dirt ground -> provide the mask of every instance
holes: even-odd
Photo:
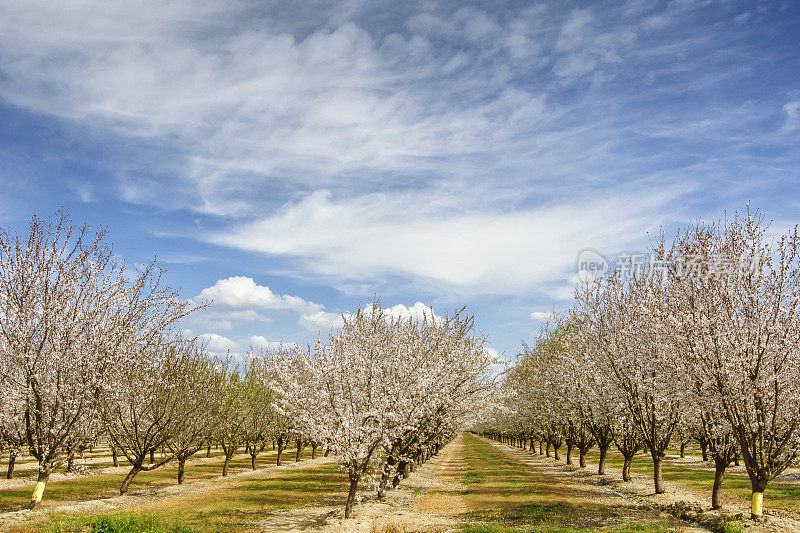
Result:
[[[365,488],[358,494],[362,501],[354,507],[352,518],[346,521],[343,517],[344,494],[332,496],[329,502],[282,512],[258,523],[258,530],[294,533],[312,530],[328,533],[365,532],[382,531],[394,526],[400,531],[452,531],[459,522],[458,516],[466,511],[461,481],[466,469],[463,457],[463,437],[458,437],[443,449],[441,453],[417,469],[395,489],[388,491],[385,499],[381,501],[376,500],[374,488]]]

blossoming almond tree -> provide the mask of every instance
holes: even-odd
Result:
[[[39,475],[31,502],[32,509],[38,506],[51,472],[71,457],[75,451],[94,439],[100,429],[99,397],[113,385],[111,378],[116,368],[127,363],[136,345],[147,342],[189,311],[172,289],[160,283],[160,273],[153,264],[146,266],[132,281],[127,278],[124,264],[106,241],[107,233],[102,229],[91,234],[88,226],[74,227],[62,211],[53,219],[43,220],[35,216],[31,220],[27,237],[0,229],[0,357],[9,358],[0,377],[12,392],[11,397],[23,403],[26,443],[39,464]]]
[[[316,341],[313,353],[300,353],[276,358],[277,388],[281,396],[283,407],[292,414],[301,430],[307,433],[320,435],[336,454],[339,461],[348,474],[350,485],[345,507],[345,518],[350,517],[359,481],[366,475],[377,458],[376,452],[382,444],[387,444],[391,437],[389,430],[396,413],[392,410],[394,396],[390,394],[391,378],[386,373],[396,366],[403,353],[399,342],[401,324],[385,319],[382,310],[374,306],[370,314],[359,308],[353,317],[345,317],[341,332],[331,334],[328,344]]]
[[[638,428],[653,461],[655,493],[663,493],[662,463],[673,433],[681,420],[683,375],[680,359],[666,340],[659,336],[653,321],[655,314],[651,308],[664,306],[663,281],[660,276],[643,276],[627,281],[614,276],[587,288],[578,295],[578,315],[585,319],[579,326],[588,348],[586,352],[592,358],[595,371],[600,372],[616,390],[623,401],[630,419]]]
[[[246,413],[247,409],[245,385],[236,367],[231,367],[224,365],[222,379],[217,383],[218,389],[215,393],[217,400],[214,404],[212,417],[214,422],[212,437],[222,448],[224,456],[222,475],[227,477],[230,463],[235,454],[244,444],[245,437]]]
[[[184,351],[183,344],[186,340],[163,337],[138,348],[136,360],[117,370],[115,377],[115,387],[102,397],[103,405],[102,413],[104,425],[115,448],[125,456],[132,467],[120,485],[120,494],[125,494],[136,475],[143,471],[151,471],[164,465],[174,458],[172,454],[164,454],[160,459],[153,461],[152,452],[158,449],[165,449],[183,409]],[[151,455],[151,463],[146,463],[147,455]]]
[[[180,376],[175,383],[180,400],[174,404],[175,411],[172,415],[166,445],[177,462],[177,480],[180,485],[184,481],[186,461],[204,446],[215,422],[214,413],[221,398],[215,394],[220,388],[220,383],[224,377],[224,372],[220,367],[217,359],[192,342],[185,341],[176,344],[176,356],[174,363],[178,370],[175,376]]]
[[[289,425],[290,421],[276,410],[276,397],[271,385],[273,381],[271,371],[267,366],[263,358],[252,355],[247,362],[243,378],[244,408],[243,440],[251,460],[251,469],[255,470],[257,466],[256,461],[258,456],[274,438],[278,441],[279,446],[277,462],[277,466],[281,466],[281,456],[287,437],[292,434]]]
[[[405,318],[402,329],[403,335],[398,339],[405,347],[405,359],[401,360],[402,366],[394,372],[392,393],[397,397],[396,409],[399,414],[395,423],[397,437],[392,440],[391,445],[383,447],[384,454],[379,487],[379,497],[383,495],[389,478],[394,474],[395,481],[404,473],[406,466],[413,468],[415,464],[425,460],[455,428],[461,427],[480,413],[488,401],[488,392],[494,389],[492,380],[488,378],[489,366],[496,361],[485,348],[485,340],[474,333],[474,318],[463,310],[440,318],[430,308],[420,319]]]
[[[391,449],[405,435],[419,431],[424,420],[430,433],[427,444],[436,448],[442,442],[437,439],[453,428],[445,422],[454,418],[461,421],[474,404],[469,401],[487,387],[476,382],[483,378],[490,362],[482,341],[469,337],[473,322],[465,317],[446,319],[440,324],[433,320],[421,323],[409,318],[393,318],[376,302],[367,309],[359,308],[353,315],[345,316],[342,329],[331,334],[327,342],[318,341],[308,353],[297,351],[276,354],[273,363],[282,409],[291,413],[299,431],[308,435],[315,435],[336,453],[339,461],[348,474],[350,486],[345,507],[345,518],[350,516],[360,480],[380,476],[382,461],[380,450]]]
[[[688,355],[699,394],[724,415],[740,449],[752,486],[752,516],[762,516],[763,493],[770,481],[792,464],[800,453],[800,254],[797,228],[771,242],[766,238],[763,216],[748,213],[714,224],[693,226],[679,236],[670,252],[672,261],[683,268],[675,273],[676,296],[673,301],[671,317],[674,342]]]

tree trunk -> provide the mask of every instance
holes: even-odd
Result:
[[[740,466],[740,454],[737,452],[734,456],[734,466]]]
[[[256,470],[256,458],[257,454],[252,453],[252,449],[251,451],[251,468],[252,470]]]
[[[207,446],[206,455],[207,458],[210,458],[211,456],[211,445],[210,442]]]
[[[540,441],[539,444],[539,455],[543,455],[544,442],[542,441]]]
[[[225,456],[225,460],[223,466],[222,476],[227,476],[229,467],[229,464],[233,455],[233,453],[226,453]]]
[[[313,461],[316,457],[316,452],[318,445],[316,442],[312,442],[311,446],[312,448],[311,458]]]
[[[768,482],[764,479],[757,476],[755,480],[751,479],[752,492],[751,503],[751,519],[760,519],[763,515],[763,494]]]
[[[329,454],[331,450],[329,449],[331,448],[326,448],[324,453],[324,457],[328,457]]]
[[[284,446],[284,441],[282,437],[278,437],[277,444],[277,453],[276,466],[281,466],[282,462],[282,454]]]
[[[155,451],[155,448],[151,448],[149,452],[149,458],[150,464],[151,464],[155,463],[155,459],[154,455]]]
[[[134,465],[128,473],[124,479],[122,484],[120,488],[120,496],[126,493],[131,483],[134,478],[141,470],[141,465]]]
[[[16,458],[18,453],[16,449],[12,448],[9,452],[8,466],[7,470],[6,479],[12,479],[13,474],[15,465]]]
[[[40,469],[35,488],[32,497],[29,508],[32,510],[38,509],[40,507],[42,498],[46,484],[49,478],[49,472],[43,471]]]
[[[67,460],[66,472],[68,473],[72,471],[72,469],[74,461],[74,454],[70,453]]]
[[[550,451],[551,443],[548,441],[546,444],[546,457],[550,457]]]
[[[725,471],[729,463],[721,458],[715,458],[715,473],[712,494],[712,509],[720,509],[722,506],[722,488]]]
[[[302,449],[302,442],[299,438],[296,441],[296,462],[299,462]]]
[[[630,456],[624,456],[624,463],[622,473],[623,481],[627,482],[631,480],[630,470],[633,457],[632,455]]]
[[[708,447],[707,442],[703,441],[701,442],[702,460],[704,461],[708,461]]]
[[[186,458],[182,456],[178,456],[178,469],[177,478],[178,484],[182,484],[184,480],[185,474],[185,468]]]
[[[653,455],[654,479],[654,486],[656,494],[661,494],[665,492],[663,485],[662,464],[663,458],[659,455]]]
[[[119,465],[118,456],[116,448],[112,446],[111,449],[112,455],[112,459],[114,467],[118,467]]]
[[[600,445],[599,448],[600,454],[599,458],[598,471],[598,475],[605,475],[605,469],[606,457],[608,449],[608,446],[604,446]]]
[[[384,499],[388,482],[395,460],[393,456],[389,455],[384,465],[382,472],[377,495],[378,499]]]
[[[566,464],[569,465],[573,464],[572,457],[573,445],[570,441],[569,443],[568,441],[567,446]]]
[[[586,451],[580,448],[579,453],[579,465],[582,469],[586,467]]]
[[[346,519],[350,518],[353,504],[354,503],[359,479],[360,475],[357,473],[349,473],[350,484],[345,509],[345,517]]]
[[[406,467],[406,462],[402,460],[399,460],[395,475],[392,482],[392,488],[396,488],[399,484],[402,473]]]
[[[560,460],[559,450],[560,446],[554,443],[553,445],[554,453],[554,459],[556,460]]]
[[[685,449],[686,443],[684,443],[682,442],[680,446],[680,456],[681,458],[685,458]]]

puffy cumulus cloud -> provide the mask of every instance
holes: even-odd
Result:
[[[420,302],[416,302],[413,306],[409,307],[402,304],[395,305],[384,310],[387,315],[393,318],[403,320],[411,319],[419,321],[426,319],[441,320],[441,318],[428,306]]]
[[[294,342],[271,341],[262,336],[251,336],[247,341],[248,350],[255,353],[264,352],[272,350],[285,349],[295,349],[299,346]]]
[[[236,359],[240,359],[249,353],[257,354],[266,351],[285,348],[292,349],[298,348],[296,343],[276,341],[270,341],[262,336],[252,336],[248,338],[234,340],[224,336],[214,333],[205,333],[197,336],[198,342],[200,342],[206,351],[222,357],[229,356]]]
[[[337,328],[340,328],[343,324],[342,314],[322,311],[318,311],[314,313],[303,315],[298,319],[298,324],[309,331],[316,332]]]
[[[221,335],[214,333],[205,333],[197,336],[198,340],[207,351],[219,355],[230,354],[235,356],[239,354],[240,347],[239,343]]]
[[[631,248],[647,230],[654,230],[667,221],[664,210],[685,193],[684,189],[659,186],[645,191],[617,191],[614,195],[577,197],[565,203],[501,210],[473,210],[482,198],[451,200],[444,194],[434,203],[424,198],[425,192],[362,195],[338,198],[323,190],[286,205],[271,216],[251,222],[235,225],[206,237],[213,243],[249,251],[298,259],[303,270],[332,278],[339,282],[378,280],[388,275],[397,275],[438,290],[455,290],[465,293],[533,293],[545,291],[556,280],[566,280],[574,271],[574,259],[577,253],[588,246],[608,250]],[[315,318],[334,320],[324,313]]]
[[[530,313],[529,318],[533,320],[541,321],[546,320],[552,317],[552,312],[540,311],[534,311]]]
[[[274,310],[287,310],[298,314],[298,325],[311,332],[320,332],[341,327],[343,323],[343,314],[326,311],[323,305],[307,301],[296,296],[275,294],[266,286],[258,285],[252,278],[241,276],[233,276],[228,278],[219,280],[212,286],[204,289],[196,296],[189,300],[190,304],[207,306],[190,315],[184,322],[202,329],[221,330],[225,331],[235,329],[240,323],[255,322],[270,322],[270,318],[262,315],[261,311]],[[426,316],[430,317],[433,311],[420,301],[411,306],[397,304],[384,310],[387,316],[401,319],[412,318],[421,320]],[[226,338],[215,334],[208,334],[216,337],[208,337],[208,341],[220,347]],[[253,341],[267,341],[262,337],[251,337]],[[349,313],[344,313],[346,317],[354,316]],[[434,314],[433,318],[437,320],[441,318]]]
[[[219,280],[212,286],[204,289],[195,297],[191,298],[190,303],[197,305],[207,303],[214,307],[238,310],[290,310],[300,313],[309,313],[321,310],[324,307],[295,296],[274,294],[269,287],[256,284],[253,278],[241,276],[233,276],[226,279]]]
[[[353,313],[348,313],[340,314],[322,311],[311,314],[300,316],[299,324],[310,331],[321,331],[339,328],[343,326],[345,319],[349,319],[355,316]],[[382,309],[387,320],[395,319],[404,320],[412,319],[416,320],[431,319],[441,322],[442,318],[434,313],[431,308],[420,302],[416,302],[412,307],[399,304]],[[367,306],[364,311],[371,314],[371,307]]]
[[[194,326],[200,329],[229,330],[233,329],[237,324],[244,323],[257,322],[270,323],[271,319],[260,314],[256,311],[252,310],[232,310],[215,308],[210,306],[197,310],[182,321],[186,324]]]
[[[252,278],[241,276],[233,276],[228,278],[218,280],[213,286],[205,288],[196,296],[189,300],[189,304],[206,306],[191,315],[184,321],[204,329],[221,330],[233,330],[237,324],[251,322],[271,322],[270,318],[262,314],[263,311],[276,310],[286,310],[299,314],[301,326],[305,323],[304,317],[322,313],[323,306],[295,296],[274,294],[267,286],[258,285]]]

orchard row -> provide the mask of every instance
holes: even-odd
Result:
[[[119,490],[123,495],[136,475],[176,461],[179,483],[183,481],[186,461],[209,443],[220,445],[224,454],[223,476],[236,452],[250,453],[253,469],[258,455],[271,443],[277,444],[277,463],[290,441],[335,453],[351,484],[344,514],[349,517],[359,482],[374,483],[380,497],[416,464],[422,463],[466,425],[474,424],[491,397],[490,366],[495,363],[467,312],[437,317],[431,308],[420,318],[394,316],[377,302],[344,316],[344,326],[304,350],[292,346],[250,354],[242,364],[208,354],[202,345],[180,334],[179,320],[195,310],[162,280],[162,272],[155,263],[131,272],[108,242],[106,232],[73,226],[62,212],[48,220],[33,217],[26,237],[0,230],[0,380],[4,385],[0,416],[0,442],[13,456],[24,448],[38,461],[38,476],[30,507],[39,506],[50,474],[71,464],[75,456],[101,441],[109,445],[116,464],[121,455],[131,467]]]
[[[644,448],[652,458],[655,493],[663,492],[662,463],[668,447],[696,440],[716,465],[711,507],[719,508],[725,471],[732,462],[742,460],[752,484],[752,516],[762,515],[763,494],[770,481],[796,462],[800,451],[800,263],[797,228],[783,235],[768,233],[762,216],[749,213],[709,225],[700,222],[680,232],[671,243],[662,236],[653,242],[651,251],[659,268],[621,269],[603,279],[585,279],[570,310],[551,321],[534,345],[526,347],[504,382],[503,402],[481,429],[496,436],[539,443],[557,450],[566,443],[568,460],[576,449],[581,461],[589,448],[599,446],[601,471],[608,448],[615,446],[625,459],[623,477],[627,482],[632,458],[637,451]]]

